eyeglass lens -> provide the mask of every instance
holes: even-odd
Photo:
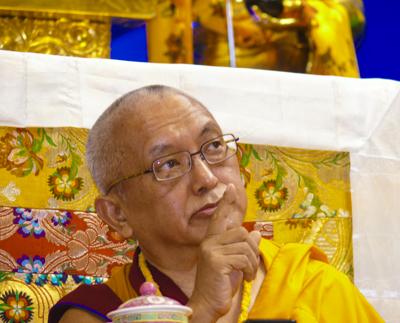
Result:
[[[160,180],[166,180],[176,178],[183,175],[189,171],[191,167],[191,154],[188,152],[181,152],[173,154],[160,158],[153,163],[153,168],[156,178]],[[235,154],[237,149],[236,141],[233,135],[225,135],[213,139],[205,143],[201,147],[201,153],[209,164],[215,164],[221,162]]]

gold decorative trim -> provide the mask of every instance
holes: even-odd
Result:
[[[79,0],[60,0],[56,1],[50,0],[0,0],[0,10],[14,10],[19,11],[42,12],[57,14],[65,14],[90,15],[108,17],[115,17],[135,19],[150,19],[155,16],[157,0],[87,0],[83,1]]]

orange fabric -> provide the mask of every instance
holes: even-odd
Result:
[[[113,292],[120,298],[123,303],[130,299],[138,296],[131,284],[129,280],[129,272],[130,274],[132,263],[126,264],[120,267],[116,267],[116,268],[112,270],[112,274],[105,284],[112,289]]]

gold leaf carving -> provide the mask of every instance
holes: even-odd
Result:
[[[95,19],[80,19],[76,17],[60,17],[48,14],[37,17],[21,15],[4,14],[0,16],[0,49],[27,52],[25,51],[40,53],[72,56],[89,57],[100,57],[104,58],[109,57],[110,29],[110,22],[108,18]]]

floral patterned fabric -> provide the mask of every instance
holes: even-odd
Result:
[[[97,192],[87,168],[83,165],[84,160],[85,145],[88,129],[64,128],[63,130],[48,128],[20,129],[0,128],[0,203],[4,206],[63,209],[85,211],[93,211],[93,202]]]
[[[239,157],[241,171],[246,187],[248,198],[248,206],[245,222],[245,227],[259,229],[262,234],[280,243],[298,242],[315,244],[326,253],[331,264],[351,278],[353,274],[352,259],[352,239],[351,200],[349,174],[350,168],[349,154],[345,152],[320,151],[257,145],[241,144]]]
[[[109,230],[108,226],[101,221],[95,214],[75,211],[51,210],[3,207],[0,209],[1,229],[0,270],[5,271],[32,274],[45,274],[39,276],[35,282],[38,286],[57,278],[62,281],[63,277],[48,279],[46,275],[51,274],[62,274],[85,275],[104,277],[108,276],[112,267],[116,265],[120,265],[130,261],[135,244],[131,241],[122,241],[116,233]],[[26,278],[27,282],[31,282],[32,278]]]
[[[108,277],[114,267],[130,261],[135,241],[124,241],[95,215],[93,205],[97,191],[84,162],[85,144],[88,133],[87,129],[69,128],[5,128],[0,128],[0,320],[4,322],[46,322],[49,308],[61,297],[82,283],[90,284],[102,282]],[[315,151],[257,145],[241,144],[238,155],[243,179],[246,186],[249,201],[244,226],[250,229],[260,230],[263,236],[281,243],[292,242],[313,243],[324,250],[332,264],[352,277],[351,204],[349,177],[349,154],[344,152]]]

